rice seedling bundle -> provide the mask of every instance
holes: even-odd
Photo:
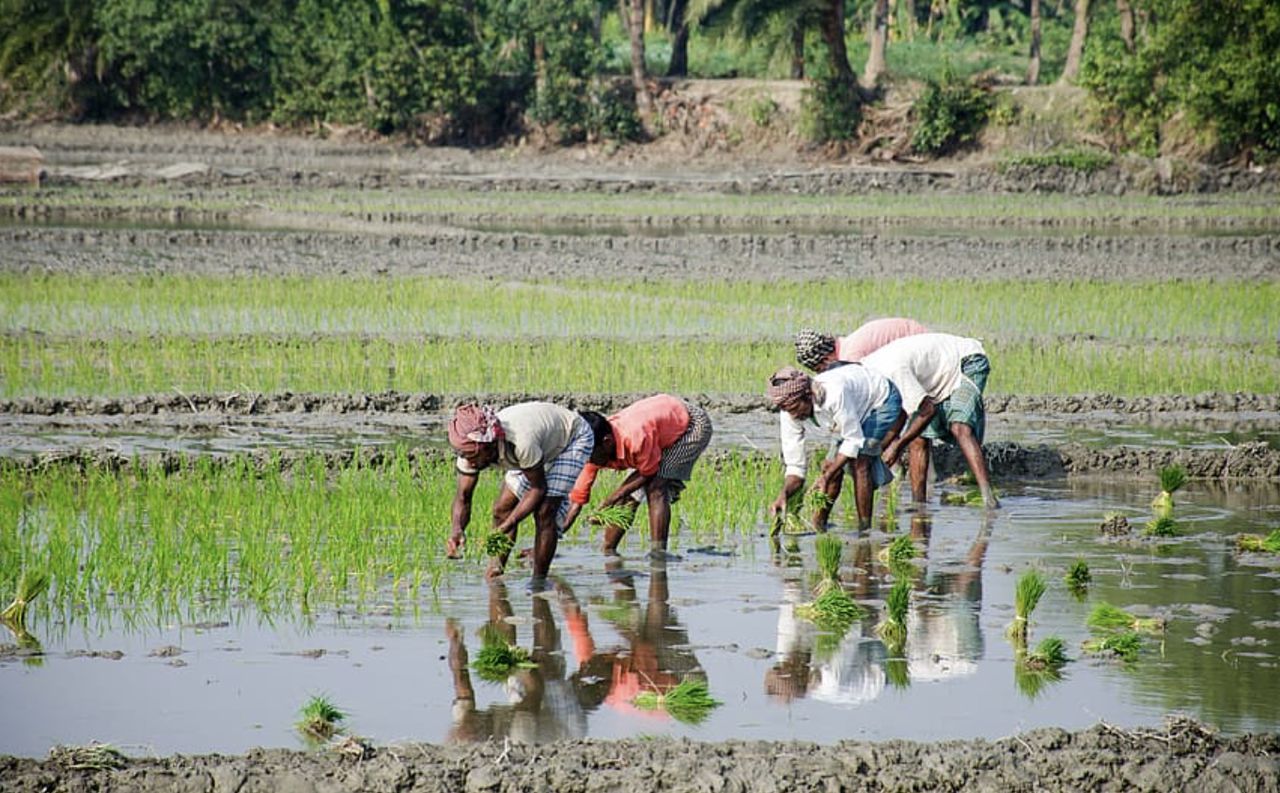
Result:
[[[815,547],[818,569],[823,582],[837,582],[840,563],[843,552],[843,544],[839,537],[831,534],[825,534],[818,537],[815,543]]]
[[[877,633],[891,651],[896,654],[901,651],[906,639],[906,618],[910,602],[910,583],[905,580],[899,580],[894,585],[886,597],[886,609],[884,618],[876,627]]]
[[[941,499],[942,504],[954,506],[980,506],[984,505],[985,501],[980,490],[976,488],[971,488],[963,492],[944,492]]]
[[[1058,637],[1046,637],[1035,648],[1026,654],[1026,663],[1032,670],[1040,670],[1060,667],[1068,661],[1063,640]]]
[[[509,554],[515,544],[509,535],[504,532],[493,531],[486,536],[484,544],[484,551],[487,556],[494,557],[504,557]]]
[[[1025,644],[1029,618],[1046,590],[1046,583],[1043,575],[1036,570],[1027,570],[1018,580],[1015,591],[1015,617],[1007,630],[1007,635],[1017,644]]]
[[[612,528],[629,529],[636,513],[636,508],[623,504],[616,504],[611,506],[601,507],[593,511],[590,517],[591,522],[606,528]]]
[[[1175,537],[1179,535],[1178,524],[1171,514],[1166,513],[1154,518],[1145,525],[1143,532],[1144,536],[1165,538],[1170,537]]]
[[[834,505],[835,501],[823,490],[817,488],[813,488],[807,491],[805,498],[806,506],[815,511],[830,510]]]
[[[638,708],[649,710],[663,710],[679,721],[692,724],[696,724],[705,720],[713,709],[723,704],[711,696],[707,684],[701,680],[687,679],[663,692],[643,691],[635,696],[632,702]]]
[[[49,586],[49,577],[43,570],[28,568],[23,570],[19,578],[17,589],[14,600],[0,615],[0,619],[12,625],[22,628],[26,626],[26,613],[28,604],[47,590]]]
[[[1064,579],[1068,587],[1073,591],[1085,589],[1092,582],[1092,577],[1090,569],[1087,563],[1082,559],[1076,559],[1067,569]]]
[[[911,560],[915,559],[919,554],[919,549],[908,535],[900,535],[880,552],[880,558],[897,574],[909,568]]]
[[[491,682],[499,682],[506,679],[515,668],[533,668],[537,665],[531,662],[529,652],[524,648],[509,644],[499,638],[486,636],[484,643],[477,652],[472,667],[482,679]]]
[[[1159,618],[1140,618],[1118,607],[1106,602],[1101,602],[1096,605],[1087,619],[1087,626],[1094,630],[1108,632],[1133,632],[1156,633],[1164,631],[1164,621]]]
[[[309,699],[300,712],[300,718],[296,725],[299,731],[310,737],[321,740],[328,740],[341,730],[341,724],[346,718],[346,714],[326,697],[322,695],[315,695]]]
[[[95,742],[85,746],[71,746],[61,745],[53,747],[49,753],[49,761],[68,769],[101,770],[119,769],[125,767],[126,759],[121,752],[109,744]]]
[[[1136,661],[1142,648],[1143,642],[1141,636],[1135,631],[1123,631],[1091,639],[1085,641],[1083,646],[1085,651],[1091,654],[1100,655],[1111,654],[1126,662]]]
[[[1237,546],[1240,550],[1256,552],[1275,553],[1280,553],[1280,529],[1275,529],[1265,537],[1247,534],[1237,535]]]
[[[845,591],[839,585],[827,588],[810,603],[798,605],[795,610],[796,616],[811,621],[820,628],[841,637],[853,623],[865,617],[865,610]]]
[[[1170,465],[1161,468],[1159,476],[1161,491],[1153,501],[1151,505],[1157,516],[1171,516],[1174,508],[1173,494],[1185,484],[1188,477],[1185,469],[1180,465]]]

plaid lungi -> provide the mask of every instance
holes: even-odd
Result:
[[[923,433],[924,437],[954,442],[949,428],[952,423],[963,423],[971,427],[979,444],[983,442],[985,430],[985,411],[982,397],[990,371],[989,359],[983,354],[974,354],[965,357],[961,363],[962,376],[958,385],[949,397],[938,405],[934,417]]]
[[[559,497],[561,501],[556,518],[557,525],[562,531],[570,506],[568,495],[589,458],[594,446],[594,434],[586,421],[579,419],[575,424],[575,430],[567,446],[549,463],[544,462],[544,471],[547,488],[546,497]],[[530,489],[530,483],[522,470],[509,470],[505,476],[505,483],[518,499]]]
[[[708,446],[713,433],[712,423],[706,411],[700,406],[685,402],[685,406],[689,416],[689,423],[683,434],[670,446],[662,452],[657,477],[666,480],[669,503],[676,504],[692,474],[693,466]],[[637,502],[642,502],[645,497],[643,487],[631,493],[631,498]]]

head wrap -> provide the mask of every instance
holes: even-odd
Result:
[[[810,370],[819,371],[826,357],[835,351],[836,347],[834,337],[809,328],[805,328],[796,333],[794,342],[797,361]]]
[[[495,441],[504,434],[496,412],[491,406],[465,405],[457,408],[448,425],[448,439],[451,447],[461,455],[470,455],[479,450],[479,444]]]
[[[801,370],[788,366],[779,370],[770,376],[766,393],[775,406],[782,410],[789,410],[802,402],[811,400],[811,378]]]

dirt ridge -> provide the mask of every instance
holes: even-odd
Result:
[[[469,745],[408,744],[377,747],[348,741],[343,750],[316,752],[257,748],[243,755],[179,755],[157,758],[126,758],[114,769],[75,768],[69,752],[53,752],[47,760],[0,757],[0,779],[10,793],[42,793],[47,790],[146,791],[399,791],[403,793],[537,791],[694,791],[712,793],[805,791],[972,790],[1039,791],[1276,791],[1280,785],[1280,734],[1268,733],[1224,737],[1189,719],[1172,719],[1160,730],[1126,730],[1104,723],[1076,732],[1047,727],[996,740],[960,740],[932,743],[898,740],[878,742],[842,741],[829,745],[801,742],[731,741],[708,743],[662,737],[645,740],[576,740],[534,745],[489,742]]]

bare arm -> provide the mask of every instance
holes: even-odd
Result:
[[[529,483],[529,487],[516,505],[504,520],[494,527],[495,531],[511,534],[520,521],[534,512],[545,496],[547,488],[544,468],[541,463],[531,468],[521,470]]]
[[[897,461],[903,448],[921,434],[933,417],[936,411],[936,405],[931,397],[925,397],[921,402],[918,409],[900,435],[885,447],[881,458],[887,466],[893,466]]]

